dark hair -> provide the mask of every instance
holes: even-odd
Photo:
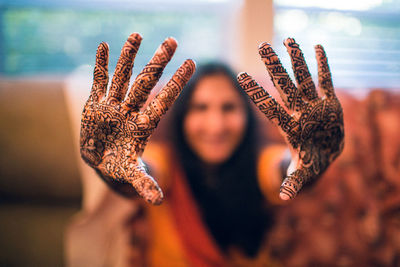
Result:
[[[173,144],[189,184],[206,224],[220,248],[225,252],[232,246],[238,247],[249,256],[255,256],[265,236],[266,230],[270,227],[272,218],[258,184],[257,174],[258,144],[257,140],[256,119],[247,96],[240,87],[236,80],[236,76],[228,66],[222,63],[213,62],[198,66],[195,73],[175,103],[171,115],[172,122],[171,133]],[[231,157],[212,172],[206,170],[205,165],[190,148],[186,142],[183,127],[183,122],[189,108],[190,100],[199,81],[209,75],[224,75],[232,81],[233,87],[239,93],[245,104],[247,116],[247,123],[244,137]]]

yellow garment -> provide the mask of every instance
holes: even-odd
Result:
[[[164,199],[163,203],[159,206],[147,205],[147,214],[152,233],[150,247],[148,256],[150,266],[188,266],[188,262],[184,255],[182,245],[178,237],[177,229],[175,227],[168,199]],[[168,149],[165,145],[149,143],[143,155],[143,160],[150,166],[153,177],[157,179],[157,180],[165,195],[168,191],[171,171],[173,159],[170,159],[168,153]]]

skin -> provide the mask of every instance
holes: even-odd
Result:
[[[190,107],[183,124],[185,137],[187,142],[190,147],[202,161],[210,165],[218,165],[228,160],[242,140],[245,133],[245,129],[247,122],[245,106],[239,94],[235,89],[229,78],[224,75],[220,74],[205,77],[199,81],[193,93],[190,103]]]
[[[173,38],[168,38],[159,47],[150,61],[136,78],[131,88],[128,88],[134,60],[142,39],[138,33],[132,33],[122,49],[108,93],[108,63],[109,49],[107,43],[101,43],[97,51],[92,90],[82,113],[80,147],[81,156],[110,185],[126,185],[130,188],[134,188],[139,195],[152,204],[160,204],[163,198],[163,194],[157,183],[147,172],[140,158],[150,137],[162,116],[173,103],[194,72],[196,66],[192,60],[186,60],[148,106],[141,110],[150,92],[161,76],[163,70],[174,54],[177,44]],[[335,94],[326,55],[321,45],[315,47],[318,66],[318,77],[321,96],[317,92],[299,46],[293,39],[289,38],[284,43],[290,55],[297,85],[295,86],[270,45],[266,43],[260,44],[259,53],[273,82],[281,97],[286,108],[280,105],[246,73],[239,73],[238,81],[250,98],[267,117],[281,129],[294,155],[291,169],[281,185],[280,196],[283,200],[294,198],[304,184],[317,179],[343,150],[344,141],[343,113],[340,103]],[[225,81],[214,78],[214,82],[219,82],[218,86],[205,84],[212,83],[210,79],[203,83],[203,87],[226,89],[225,94],[218,95],[218,90],[206,93],[207,89],[197,90],[200,96],[195,95],[185,126],[188,141],[203,160],[215,164],[225,161],[232,153],[243,136],[246,122],[243,118],[244,114]]]
[[[318,95],[307,66],[302,52],[294,39],[288,38],[284,43],[291,58],[295,78],[297,82],[297,88],[293,83],[272,47],[267,43],[260,44],[259,53],[276,88],[280,94],[286,109],[273,98],[246,73],[238,74],[238,80],[242,87],[256,105],[266,116],[270,120],[279,127],[294,155],[292,163],[288,171],[288,175],[284,180],[280,188],[280,198],[286,200],[294,198],[305,183],[316,180],[342,151],[344,146],[344,132],[342,108],[338,99],[335,94],[325,51],[320,44],[315,47],[318,70],[318,77],[319,85],[322,96]]]
[[[144,104],[150,92],[161,76],[163,70],[174,54],[177,44],[173,38],[167,38],[159,47],[150,61],[136,78],[128,93],[128,87],[134,60],[142,39],[138,33],[133,33],[129,37],[122,49],[111,84],[110,90],[107,95],[108,75],[108,61],[109,49],[107,43],[101,43],[98,48],[96,56],[96,63],[94,71],[94,80],[91,93],[82,113],[80,147],[81,156],[90,166],[94,168],[107,183],[114,187],[120,188],[133,187],[139,195],[152,204],[160,204],[163,199],[163,194],[156,181],[147,173],[144,165],[140,159],[149,138],[159,122],[161,117],[173,103],[194,72],[196,66],[192,60],[186,60],[163,88],[143,111],[139,111]]]

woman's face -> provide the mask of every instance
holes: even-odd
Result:
[[[184,120],[184,133],[187,143],[197,156],[205,162],[209,164],[220,164],[228,160],[243,138],[247,122],[246,109],[242,99],[233,86],[232,82],[227,76],[220,74],[204,77],[198,82],[191,99],[188,112]]]

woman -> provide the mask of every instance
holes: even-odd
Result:
[[[256,120],[247,97],[237,82],[234,74],[226,65],[219,63],[210,63],[200,66],[177,100],[173,108],[170,129],[172,142],[164,159],[174,160],[160,165],[174,165],[173,169],[161,171],[159,178],[170,172],[168,186],[164,182],[165,201],[171,208],[173,222],[179,230],[177,234],[189,250],[191,243],[197,243],[195,247],[204,246],[204,250],[213,250],[218,254],[218,258],[208,259],[209,263],[223,260],[223,255],[234,251],[255,259],[273,217],[271,207],[261,192],[258,179],[276,179],[277,186],[283,178],[283,174],[263,173],[259,173],[257,161],[261,153],[256,130]],[[197,226],[202,229],[197,231],[207,235],[208,247],[195,241],[200,238],[192,231]],[[144,152],[146,162],[152,162],[151,152]],[[280,147],[280,154],[275,154],[275,159],[281,158],[285,149]],[[198,214],[197,221],[193,223],[193,218],[187,219],[192,214]],[[157,168],[159,162],[154,162],[155,168],[150,163],[150,170]],[[188,253],[196,258],[196,250]],[[145,149],[154,149],[154,143]],[[186,207],[186,211],[182,210],[182,205]]]
[[[81,153],[84,160],[113,188],[126,195],[132,195],[133,189],[149,202],[159,205],[164,197],[157,183],[147,172],[141,158],[147,163],[153,176],[158,178],[166,197],[162,206],[146,206],[144,212],[150,231],[134,239],[140,248],[147,247],[147,252],[140,253],[148,259],[147,263],[156,266],[182,266],[265,265],[269,258],[262,248],[263,240],[272,221],[270,207],[261,192],[273,193],[278,197],[279,183],[284,176],[278,167],[283,158],[283,148],[258,151],[254,117],[243,92],[234,80],[232,73],[227,67],[217,64],[201,67],[175,106],[172,148],[156,148],[146,147],[148,139],[163,115],[193,74],[195,64],[190,60],[185,61],[167,84],[144,110],[139,112],[165,66],[171,58],[176,48],[176,41],[170,37],[162,44],[148,64],[138,76],[126,97],[133,61],[141,40],[140,34],[132,34],[124,45],[108,95],[106,95],[108,80],[108,46],[102,42],[98,50],[92,92],[83,112],[81,134]],[[315,180],[318,175],[323,172],[342,149],[343,132],[342,115],[340,105],[333,91],[328,65],[322,47],[317,47],[320,83],[325,99],[319,98],[306,66],[302,53],[293,39],[288,39],[285,43],[291,55],[295,74],[299,89],[295,87],[270,46],[266,44],[260,45],[260,54],[287,109],[294,112],[292,117],[246,73],[239,74],[238,81],[245,92],[268,118],[279,126],[287,139],[292,151],[292,166],[280,189],[280,198],[285,200],[294,197],[304,183]]]
[[[197,71],[178,99],[174,107],[172,116],[174,121],[172,129],[174,138],[173,146],[178,155],[178,162],[182,167],[184,176],[188,182],[189,188],[195,199],[207,227],[220,248],[225,252],[231,247],[235,246],[253,258],[257,254],[259,246],[272,219],[272,215],[259,186],[257,168],[257,160],[260,154],[259,143],[256,133],[256,121],[247,97],[237,82],[234,74],[227,66],[217,63],[210,63],[199,67]]]

